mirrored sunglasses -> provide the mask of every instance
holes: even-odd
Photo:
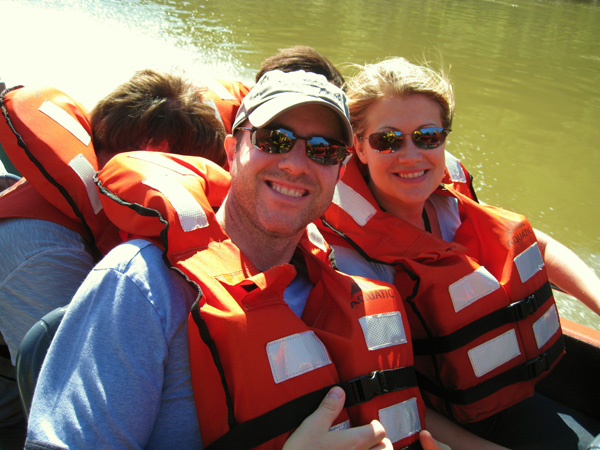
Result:
[[[275,154],[287,153],[291,151],[298,139],[305,140],[305,148],[308,158],[320,164],[327,165],[335,165],[340,163],[345,159],[348,154],[347,148],[343,143],[327,138],[318,136],[306,137],[296,135],[291,131],[284,128],[269,129],[267,128],[256,128],[238,127],[237,129],[251,132],[251,141],[254,146],[266,153]]]
[[[400,150],[404,144],[407,135],[399,131],[394,131],[390,130],[374,133],[368,136],[369,143],[372,149],[380,153],[390,153]],[[417,147],[421,149],[435,149],[442,145],[451,129],[440,127],[426,127],[414,131],[410,136]],[[361,140],[367,138],[359,135],[358,135]]]

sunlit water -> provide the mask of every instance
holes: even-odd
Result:
[[[89,106],[141,68],[182,69],[195,80],[217,76],[237,78],[250,83],[261,60],[284,47],[299,44],[312,45],[332,60],[347,77],[355,71],[349,64],[372,62],[388,56],[403,56],[415,62],[432,61],[434,67],[449,67],[457,98],[457,113],[447,148],[462,159],[473,174],[481,200],[526,214],[535,227],[547,232],[576,251],[598,274],[600,270],[599,203],[596,194],[596,180],[600,172],[600,126],[600,5],[599,1],[385,0],[279,0],[243,2],[228,0],[154,0],[123,1],[95,0],[49,1],[0,0],[0,27],[2,31],[0,77],[7,84],[48,84],[59,88]],[[561,315],[600,329],[600,319],[566,296],[558,296]]]

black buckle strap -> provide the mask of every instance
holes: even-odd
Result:
[[[548,301],[552,298],[552,287],[548,281],[531,295],[508,306],[499,309],[478,319],[448,335],[431,337],[427,339],[413,340],[413,351],[416,356],[430,354],[447,353],[456,350],[472,341],[478,337],[505,324],[518,322],[533,314]]]
[[[205,448],[208,450],[251,449],[299,426],[304,419],[314,412],[331,387],[331,386],[309,393],[288,402],[260,416],[238,424],[227,433]],[[368,374],[340,384],[346,393],[346,400],[345,407],[353,406],[370,400],[378,395],[403,389],[417,386],[416,373],[413,366],[372,372]]]
[[[376,371],[370,373],[341,384],[346,394],[345,408],[367,402],[379,395],[404,389],[417,386],[417,379],[414,367],[410,366],[401,368]]]

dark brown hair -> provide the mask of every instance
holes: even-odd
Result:
[[[149,145],[173,153],[205,157],[221,165],[227,161],[223,143],[225,135],[224,127],[211,106],[202,103],[201,96],[202,90],[178,75],[148,69],[136,72],[131,79],[121,85],[101,100],[91,111],[91,122],[94,146],[101,166],[111,157],[120,152],[144,149]]]
[[[298,45],[290,48],[280,49],[279,53],[264,60],[261,65],[254,80],[258,81],[264,73],[273,70],[280,70],[284,72],[289,72],[302,70],[323,75],[333,84],[341,88],[344,82],[344,78],[331,62],[316,50],[311,47]]]

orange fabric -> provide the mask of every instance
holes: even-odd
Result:
[[[99,172],[100,190],[110,195],[102,197],[107,215],[128,233],[150,239],[165,249],[170,264],[187,278],[200,294],[196,305],[202,318],[197,324],[191,314],[188,323],[192,380],[203,443],[208,445],[229,431],[226,390],[231,396],[235,418],[240,424],[304,394],[381,369],[413,366],[409,333],[405,344],[367,351],[359,320],[363,316],[399,311],[406,331],[409,327],[394,286],[336,273],[331,267],[325,250],[312,243],[306,233],[296,254],[306,263],[309,277],[314,284],[302,319],[296,316],[283,300],[283,292],[296,275],[295,267],[288,263],[260,273],[229,239],[216,220],[213,210],[225,197],[229,180],[226,172],[204,160],[164,155],[169,163],[147,162],[133,154],[118,155]],[[332,363],[278,383],[274,381],[266,350],[267,343],[303,332],[314,332],[325,346]],[[206,215],[205,226],[185,232],[171,203],[162,193],[138,182],[161,173],[166,174],[192,194]],[[421,423],[424,424],[424,406],[417,386],[377,397],[370,401],[343,411],[336,424],[349,419],[352,425],[362,425],[376,419],[381,408],[416,397]],[[280,448],[287,438],[287,433],[265,444],[259,448]],[[396,443],[396,449],[418,440],[415,434]],[[183,170],[170,162],[189,163]],[[224,368],[225,383],[221,378],[218,367]],[[148,210],[142,217],[136,217],[141,209]]]
[[[318,225],[328,243],[358,249],[371,261],[393,265],[395,269],[395,284],[406,304],[413,340],[447,336],[491,312],[507,307],[516,301],[524,299],[549,281],[544,267],[523,284],[513,261],[515,257],[536,242],[531,226],[525,217],[499,208],[481,205],[448,187],[438,190],[438,193],[457,198],[462,223],[456,233],[455,242],[446,242],[395,217],[379,208],[356,164],[349,164],[342,180],[375,209],[375,215],[361,226],[335,202],[324,215],[324,220],[341,234],[336,233],[322,223]],[[465,389],[478,385],[514,367],[520,366],[542,354],[561,338],[560,328],[542,348],[537,349],[531,325],[556,304],[551,296],[538,310],[515,324],[507,323],[491,331],[483,332],[470,342],[457,350],[416,357],[415,364],[418,371],[444,389]],[[504,388],[478,402],[464,405],[447,403],[432,394],[423,392],[437,409],[461,422],[480,420],[508,407],[533,394],[534,385],[539,378]],[[469,350],[512,328],[516,329],[521,355],[479,378],[474,374],[469,359]],[[456,312],[448,287],[484,266],[501,285],[471,305]]]
[[[242,101],[251,88],[239,81],[231,80],[220,80],[215,80],[224,87],[231,96],[231,98],[226,98],[213,90],[210,89],[202,95],[204,101],[208,100],[214,102],[226,131],[230,135],[232,131],[232,126],[235,120],[235,117]]]
[[[93,204],[90,195],[96,194],[92,177],[98,166],[91,140],[91,130],[87,110],[80,104],[59,90],[48,87],[36,89],[21,86],[8,91],[1,100],[4,119],[0,121],[0,141],[7,155],[19,171],[43,198],[58,210],[51,213],[47,204],[39,211],[45,218],[79,232],[93,248],[97,247],[101,253],[105,253],[119,241],[101,209]],[[23,212],[22,217],[38,217],[35,207],[41,203],[28,189],[27,199],[32,204],[22,206],[31,212]],[[81,167],[81,162],[87,170],[84,179],[73,167]],[[16,211],[21,205],[13,205],[12,209]]]

